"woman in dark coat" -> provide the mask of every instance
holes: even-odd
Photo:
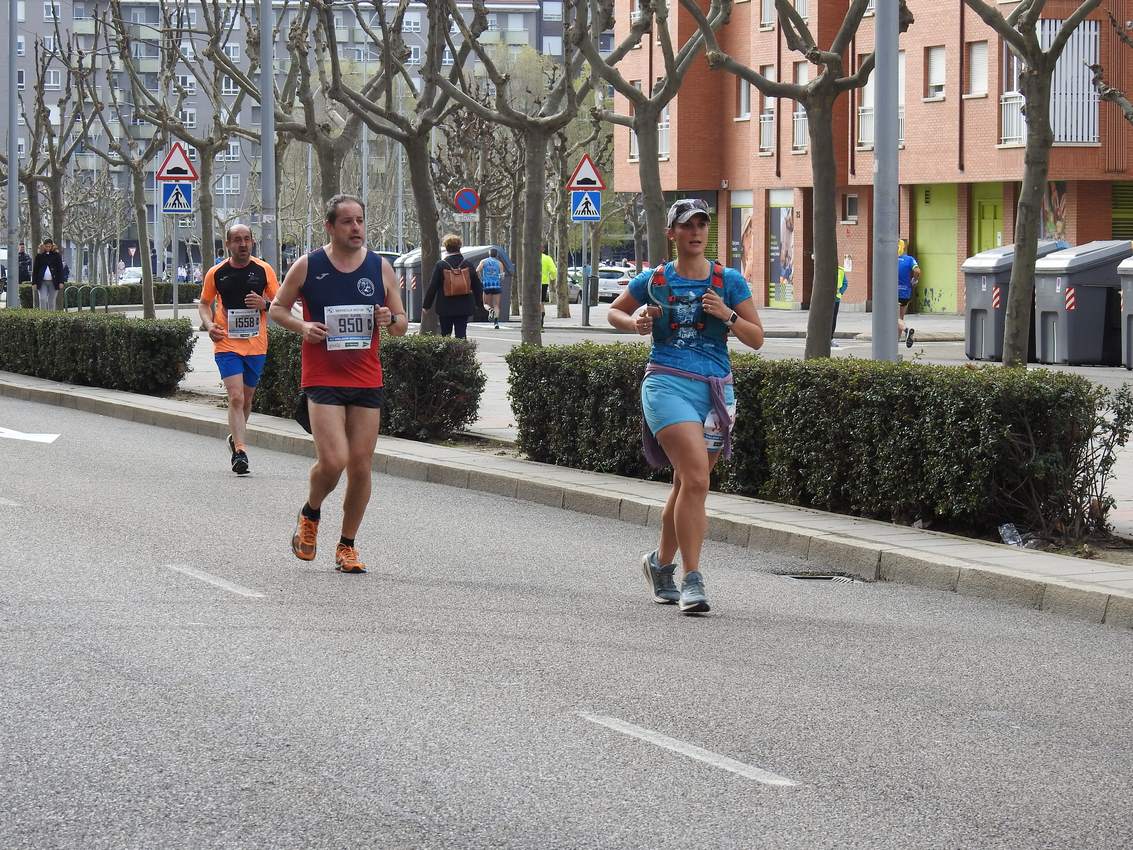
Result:
[[[466,261],[461,253],[462,239],[454,234],[448,234],[441,240],[446,253],[434,268],[423,304],[424,309],[432,309],[435,301],[442,335],[447,336],[454,333],[456,338],[465,339],[468,320],[475,314],[476,307],[484,311],[482,285],[475,268]],[[470,291],[465,294],[445,295],[445,270],[455,270],[466,269]]]

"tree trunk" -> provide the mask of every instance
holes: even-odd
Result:
[[[1049,107],[1051,87],[1051,70],[1044,68],[1043,72],[1023,73],[1021,84],[1026,104],[1027,141],[1025,150],[1023,179],[1015,227],[1015,253],[1008,294],[1002,360],[1004,366],[1026,368],[1033,306],[1033,273],[1041,224],[1042,200],[1047,184],[1050,152],[1054,139],[1050,123]]]
[[[523,241],[524,271],[521,283],[523,294],[521,329],[521,342],[541,346],[541,242],[543,219],[543,197],[545,182],[546,154],[549,138],[547,132],[532,128],[525,130],[526,149]]]
[[[143,317],[150,320],[156,317],[154,302],[154,283],[150,259],[144,171],[140,167],[131,170],[134,208],[138,238],[138,253],[141,258],[143,294]],[[159,246],[159,261],[164,247]],[[176,275],[176,268],[172,271]]]
[[[340,192],[341,168],[341,162],[331,146],[319,146],[314,146],[316,155],[320,179],[320,196],[324,206],[329,199]]]
[[[558,318],[570,318],[570,305],[568,272],[570,251],[569,230],[569,193],[560,190],[555,224],[558,244],[558,274],[556,283],[557,309]],[[558,158],[558,186],[565,186],[570,177],[570,173],[565,143],[557,150]]]
[[[521,189],[519,179],[522,169],[517,169],[516,178],[512,185],[509,241],[511,248],[511,257],[514,269],[509,311],[512,317],[518,316],[523,299],[522,290],[520,283],[523,279],[524,258],[523,241],[523,231],[521,223],[521,217],[523,205]]]
[[[45,181],[48,188],[51,208],[51,235],[56,240],[58,247],[62,252],[63,241],[66,237],[64,230],[65,207],[63,185],[63,173],[52,173]]]
[[[214,161],[217,150],[210,148],[200,150],[199,186],[205,189],[199,192],[199,208],[200,212],[202,244],[201,249],[201,259],[202,267],[206,270],[211,267],[216,256],[214,202],[212,192],[207,188],[212,186],[213,178]]]
[[[805,351],[805,359],[829,357],[838,261],[836,221],[837,175],[832,122],[833,114],[833,97],[820,98],[815,97],[807,109],[813,186],[812,215],[814,263]]]
[[[667,209],[662,188],[658,156],[659,144],[657,122],[658,116],[656,110],[639,107],[635,117],[639,158],[639,177],[647,223],[648,261],[654,265],[665,262],[670,254],[665,221]]]
[[[35,179],[25,180],[20,177],[20,182],[24,184],[28,205],[29,230],[30,234],[29,254],[34,258],[43,239],[42,228],[42,211],[37,182]]]
[[[421,255],[421,271],[418,277],[418,297],[423,301],[433,269],[440,260],[440,245],[439,222],[431,171],[429,143],[429,134],[427,130],[422,134],[411,136],[405,147],[406,157],[419,226]],[[439,323],[435,310],[422,310],[420,333],[439,333]]]
[[[642,230],[639,212],[639,200],[636,196],[631,203],[631,226],[633,238],[635,257],[634,261],[635,265],[636,273],[640,273],[642,270],[645,252],[644,235]]]

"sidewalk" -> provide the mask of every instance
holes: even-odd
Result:
[[[809,563],[812,572],[849,574],[868,581],[891,581],[999,600],[1092,622],[1133,628],[1133,569],[1009,547],[950,535],[713,492],[708,498],[709,538],[758,551],[784,551]],[[490,493],[657,528],[668,485],[490,455],[481,451],[388,438],[380,439],[373,463],[376,472]],[[224,440],[227,414],[218,406],[58,383],[0,371],[0,396],[56,405]],[[251,446],[306,455],[314,453],[310,438],[292,420],[256,415],[250,425],[248,442]]]

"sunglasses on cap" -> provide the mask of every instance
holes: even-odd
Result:
[[[676,224],[684,223],[697,214],[701,214],[711,219],[707,202],[700,198],[677,200],[670,208],[667,218],[667,227],[671,228]]]

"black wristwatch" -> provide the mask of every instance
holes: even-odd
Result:
[[[724,323],[728,328],[732,328],[739,319],[738,315],[734,310],[728,319]]]

